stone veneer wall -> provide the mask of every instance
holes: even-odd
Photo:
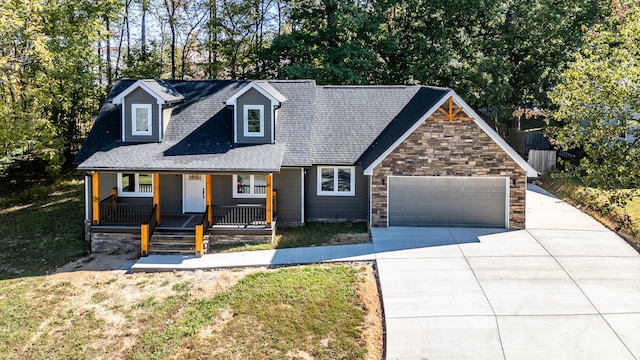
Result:
[[[429,120],[420,125],[408,138],[395,149],[374,169],[372,177],[371,212],[371,224],[375,227],[387,227],[387,187],[386,177],[390,175],[409,176],[495,176],[510,177],[509,210],[509,228],[525,228],[525,218],[526,172],[473,121],[433,121]]]
[[[91,253],[135,253],[140,254],[141,246],[140,234],[130,233],[102,232],[91,232],[90,236],[91,240]]]

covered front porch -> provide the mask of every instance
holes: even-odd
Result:
[[[152,252],[170,251],[158,244],[171,244],[167,249],[177,248],[178,244],[183,244],[200,256],[206,253],[209,240],[219,238],[224,242],[234,238],[245,239],[254,236],[258,238],[271,240],[277,224],[277,193],[273,188],[273,175],[269,173],[263,175],[264,183],[258,196],[235,201],[231,198],[221,199],[214,203],[214,174],[179,174],[184,179],[181,187],[183,204],[178,210],[167,201],[163,201],[163,196],[176,198],[177,187],[175,181],[168,181],[164,184],[162,174],[117,174],[117,186],[110,188],[107,195],[105,188],[113,184],[113,177],[100,172],[87,173],[87,192],[91,192],[90,200],[87,204],[87,211],[90,224],[91,240],[95,238],[94,234],[108,232],[113,239],[118,233],[135,235],[130,240],[136,242],[139,234],[140,254],[145,256]],[[247,191],[245,184],[238,182],[237,192]],[[107,184],[101,184],[102,177],[107,178]],[[134,195],[127,193],[133,185]],[[234,175],[233,180],[240,179],[240,176]],[[199,179],[203,182],[200,188],[198,184]],[[253,187],[253,174],[250,182]]]

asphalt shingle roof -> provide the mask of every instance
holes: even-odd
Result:
[[[259,145],[238,145],[233,143],[232,112],[224,102],[246,86],[250,81],[236,80],[204,80],[190,81],[164,80],[155,82],[185,98],[172,108],[171,118],[161,143],[122,143],[120,130],[121,118],[120,106],[109,102],[137,80],[125,79],[115,83],[75,161],[79,169],[90,170],[108,169],[112,170],[205,171],[279,171],[281,166],[310,166],[314,164],[368,164],[378,156],[413,124],[449,90],[416,86],[317,86],[312,80],[275,80],[261,85],[274,89],[285,98],[277,114],[275,144]]]
[[[339,165],[354,164],[357,160],[378,135],[412,98],[420,88],[419,86],[326,86],[317,88],[316,94],[315,113],[312,154],[314,164],[334,164]]]
[[[169,103],[180,101],[184,99],[184,96],[177,91],[174,87],[165,80],[159,79],[144,79],[139,81],[143,83],[153,91],[159,96]]]
[[[420,87],[410,100],[404,103],[402,108],[392,119],[388,124],[370,144],[360,157],[356,162],[364,169],[365,169],[377,159],[404,134],[421,118],[425,115],[428,110],[440,103],[445,95],[451,91],[450,89],[429,87]]]

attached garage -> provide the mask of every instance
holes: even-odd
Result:
[[[509,227],[509,177],[490,177],[388,176],[388,226],[459,226],[482,227]]]

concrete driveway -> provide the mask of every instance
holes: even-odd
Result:
[[[527,230],[451,228],[404,228],[372,229],[372,233],[384,304],[387,338],[386,359],[640,359],[640,255],[623,240],[593,219],[535,186],[530,186],[527,195]]]

